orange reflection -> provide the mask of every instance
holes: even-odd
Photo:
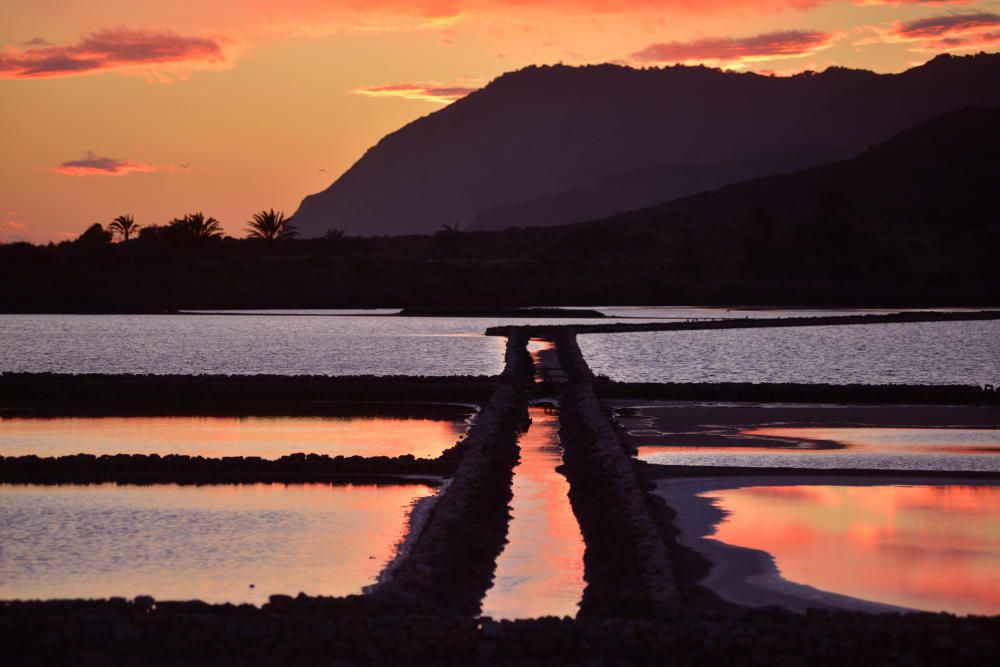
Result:
[[[565,375],[559,362],[555,344],[550,340],[538,338],[532,338],[527,345],[527,349],[532,359],[535,372],[535,382],[539,383],[547,381],[561,381],[565,379]]]
[[[784,579],[853,597],[918,609],[981,614],[1000,614],[1000,486],[790,486],[786,487],[754,487],[706,492],[726,514],[713,537],[725,543],[766,551],[773,556]]]
[[[901,451],[913,453],[947,452],[958,453],[1000,453],[1000,430],[993,428],[959,428],[843,427],[761,427],[742,430],[741,435],[804,441],[808,443],[823,442],[834,442],[871,453],[897,453]]]
[[[512,514],[507,543],[498,560],[493,587],[488,591],[483,603],[483,614],[491,617],[511,619],[551,615],[563,616],[576,614],[583,590],[583,561],[584,543],[568,498],[568,481],[554,469],[562,463],[562,451],[559,444],[557,418],[540,408],[530,408],[532,424],[520,440],[520,463],[514,468]]]
[[[292,417],[109,417],[105,418],[0,419],[0,454],[9,456],[32,454],[43,456],[57,456],[81,453],[100,454],[183,454],[213,457],[234,456],[258,456],[271,459],[298,452],[335,455],[392,456],[411,454],[417,457],[434,458],[457,441],[465,431],[465,422],[415,418],[352,417],[342,418]]]
[[[345,595],[359,592],[373,582],[394,554],[407,529],[407,517],[414,502],[435,492],[426,485],[385,485],[270,484],[190,486],[167,485],[123,486],[109,484],[90,486],[34,486],[0,485],[0,529],[5,557],[0,563],[0,599],[33,598],[95,598],[149,594],[159,599],[201,599],[209,602],[264,603],[271,594]]]

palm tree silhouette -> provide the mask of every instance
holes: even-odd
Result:
[[[247,228],[248,238],[262,239],[272,243],[278,241],[288,239],[298,234],[294,226],[287,222],[283,212],[276,212],[271,209],[254,214]]]
[[[453,225],[445,224],[433,234],[434,243],[438,245],[450,256],[457,257],[460,251],[461,246],[467,241],[467,233],[462,231],[458,224]]]
[[[121,215],[117,217],[108,225],[107,230],[113,234],[118,236],[123,242],[127,242],[139,229],[140,225],[136,223],[131,215]]]
[[[183,218],[175,219],[170,222],[170,227],[178,230],[185,236],[196,239],[200,239],[219,238],[224,234],[220,222],[214,218],[210,217],[206,218],[202,212],[187,214]]]

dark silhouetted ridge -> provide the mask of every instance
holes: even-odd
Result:
[[[970,106],[1000,106],[1000,54],[962,57],[942,56],[898,75],[836,68],[784,78],[684,66],[641,70],[612,65],[531,67],[501,76],[482,89],[385,137],[325,191],[307,197],[291,220],[305,237],[320,236],[330,227],[355,235],[430,233],[447,224],[469,229],[496,229],[514,226],[558,224],[594,219],[715,188],[738,181],[847,158],[884,139],[935,116]]]

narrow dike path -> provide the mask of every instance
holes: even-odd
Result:
[[[661,531],[652,515],[650,501],[635,473],[631,460],[602,409],[592,386],[594,377],[580,352],[574,333],[566,331],[554,336],[559,361],[569,382],[560,394],[561,416],[560,435],[565,448],[565,470],[571,485],[570,498],[586,541],[585,574],[587,585],[581,605],[580,616],[612,618],[645,617],[669,617],[677,611],[682,602],[675,578],[674,567]]]
[[[559,402],[558,418],[539,407],[529,409],[533,424],[520,441],[520,462],[513,474],[513,514],[506,546],[498,561],[494,583],[483,602],[483,615],[504,618],[571,615],[577,612],[586,617],[615,618],[668,616],[681,604],[673,567],[662,532],[652,516],[650,502],[634,472],[632,463],[602,409],[591,385],[593,377],[577,345],[574,332],[554,330],[545,338],[531,338],[523,328],[508,328],[508,368],[512,376],[526,378],[524,350],[530,353],[534,374],[533,395]]]

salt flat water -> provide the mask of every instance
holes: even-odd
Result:
[[[529,411],[532,424],[519,440],[520,458],[513,474],[511,512],[508,541],[498,559],[492,588],[488,590],[482,604],[482,614],[497,619],[510,619],[545,616],[573,616],[577,613],[585,584],[583,577],[584,542],[568,497],[569,483],[555,468],[562,464],[562,451],[558,435],[558,418],[541,407],[531,407]]]
[[[154,315],[0,315],[0,372],[181,374],[454,375],[494,375],[502,371],[504,339],[481,335],[487,327],[514,324],[589,324],[622,321],[632,322],[750,316],[759,317],[854,314],[857,310],[742,310],[690,307],[600,307],[596,309],[616,317],[601,319],[565,319],[442,317],[395,317],[392,310],[287,310],[225,311]],[[581,336],[580,344],[595,370],[621,379],[657,378],[684,381],[720,381],[728,377],[779,381],[790,375],[812,381],[841,377],[840,366],[867,368],[865,355],[855,364],[842,360],[858,338],[840,327],[808,329],[650,333]],[[980,364],[983,376],[1000,363],[1000,322],[973,322],[928,325],[876,325],[880,327],[906,326],[927,334],[912,341],[892,340],[897,353],[923,358],[940,347],[957,346],[949,356],[935,357],[911,372],[935,380],[939,376],[968,375],[961,368],[947,369],[954,357]],[[895,330],[887,327],[861,337],[894,336]],[[964,334],[994,337],[966,344]],[[789,366],[788,349],[799,354],[798,365]],[[899,372],[878,381],[903,381]],[[960,337],[936,342],[938,333]],[[880,366],[861,374],[874,377]],[[993,351],[992,364],[981,355]],[[866,356],[879,357],[875,349]]]
[[[806,427],[753,428],[740,431],[739,435],[788,439],[789,447],[748,446],[749,439],[736,446],[706,446],[684,445],[639,447],[639,458],[652,463],[667,465],[759,467],[815,469],[862,469],[964,471],[1000,473],[1000,430],[993,428],[968,429],[956,428],[888,428],[878,427],[856,428]],[[813,443],[835,443],[838,448],[813,448]]]
[[[412,503],[435,493],[432,487],[417,484],[401,485],[256,484],[242,485],[118,485],[42,486],[0,484],[0,599],[100,598],[149,594],[160,600],[200,599],[207,602],[264,603],[271,594],[343,595],[357,593],[373,582],[393,556],[406,531]]]
[[[353,456],[398,456],[408,454],[421,458],[435,458],[464,435],[467,415],[456,414],[456,419],[360,417],[74,417],[48,419],[30,418],[0,419],[0,456],[61,456],[79,454],[178,454],[209,457],[254,456],[271,459],[295,453]]]
[[[951,322],[873,324],[758,329],[710,330],[580,335],[577,341],[592,370],[615,380],[630,382],[746,382],[860,384],[912,383],[919,384],[1000,384],[1000,321],[959,321]]]
[[[487,325],[481,320],[355,316],[219,315],[193,314],[189,315],[4,315],[0,319],[0,370],[26,372],[173,374],[388,375],[493,375],[502,371],[504,339],[481,335]]]
[[[711,538],[729,544],[769,552],[784,579],[834,593],[915,609],[970,614],[1000,614],[1000,485],[785,485],[778,483],[708,491],[700,495],[711,500],[725,515]]]
[[[504,318],[400,317],[384,313],[361,315],[330,311],[241,311],[153,315],[0,315],[0,372],[184,374],[375,375],[495,375],[503,371],[504,338],[482,335],[488,327],[509,324],[591,323],[610,321],[602,319],[566,319],[552,320]]]

